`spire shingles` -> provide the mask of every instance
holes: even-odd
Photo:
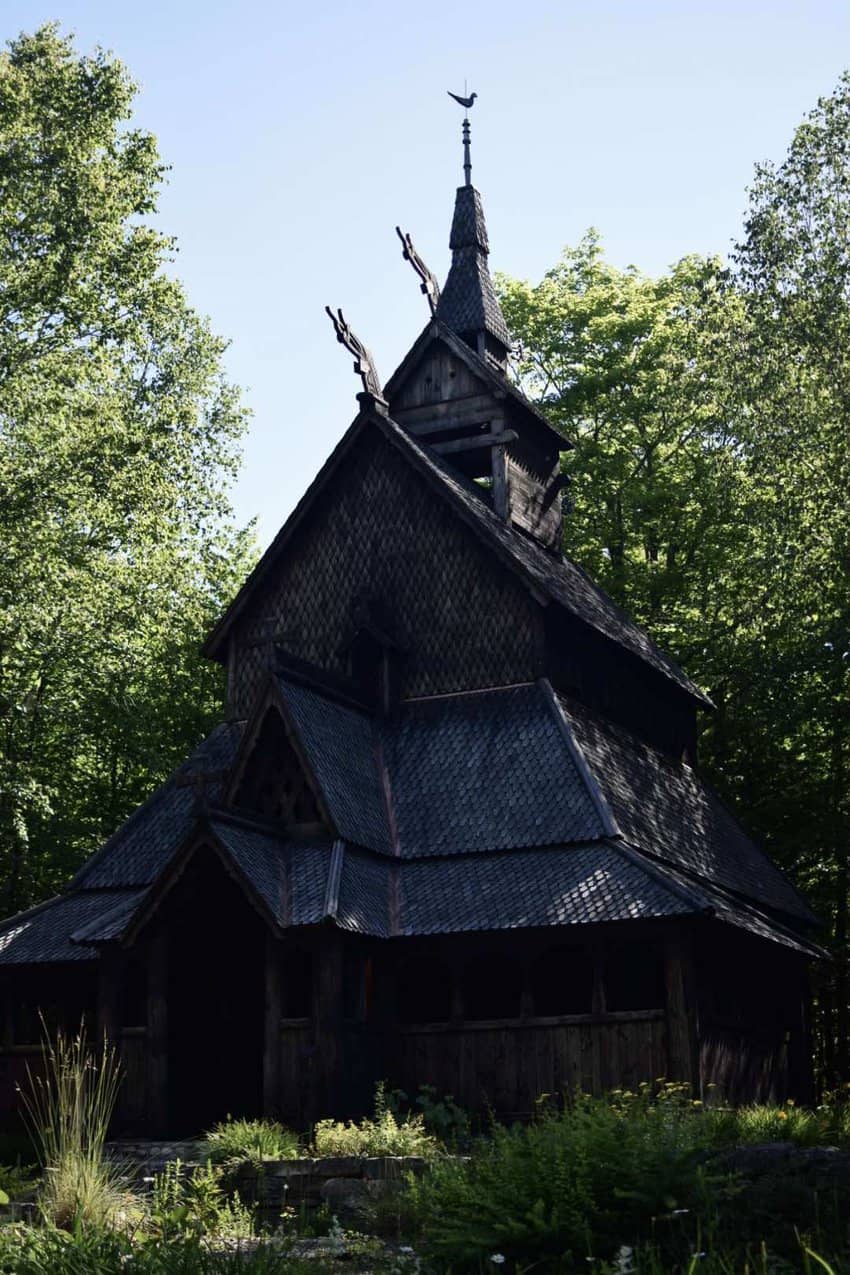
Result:
[[[511,343],[511,338],[492,284],[488,264],[489,245],[480,194],[473,186],[458,187],[450,239],[452,263],[435,315],[480,353],[484,353],[484,346],[489,346],[487,335],[503,349],[497,352],[504,357]]]

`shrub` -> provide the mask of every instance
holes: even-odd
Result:
[[[415,1156],[430,1158],[439,1153],[440,1145],[436,1137],[427,1131],[423,1113],[399,1116],[388,1106],[383,1084],[379,1084],[376,1089],[374,1117],[355,1122],[336,1122],[330,1119],[317,1122],[314,1132],[314,1151],[317,1156]]]
[[[179,1159],[168,1164],[162,1173],[155,1176],[149,1213],[146,1219],[146,1230],[164,1240],[195,1236],[199,1237],[212,1236],[218,1239],[243,1239],[253,1235],[253,1213],[242,1202],[237,1192],[226,1193],[222,1181],[222,1169],[209,1163],[204,1167],[196,1167],[188,1175]]]
[[[211,1162],[231,1168],[246,1162],[258,1164],[265,1160],[280,1160],[297,1158],[300,1152],[298,1136],[278,1122],[256,1119],[229,1119],[214,1126],[205,1136],[204,1153]]]
[[[35,1076],[28,1070],[28,1088],[21,1096],[25,1114],[44,1174],[37,1198],[44,1216],[60,1228],[69,1229],[78,1221],[100,1226],[116,1221],[130,1200],[119,1168],[105,1157],[104,1146],[120,1083],[120,1067],[114,1047],[105,1043],[95,1052],[89,1045],[83,1026],[72,1040],[60,1032],[52,1042],[45,1033],[43,1049],[44,1075]]]
[[[689,1249],[684,1229],[705,1192],[704,1147],[700,1119],[682,1094],[672,1089],[656,1102],[645,1088],[639,1095],[614,1094],[610,1102],[577,1094],[567,1112],[543,1109],[531,1125],[508,1128],[496,1125],[487,1140],[479,1140],[467,1160],[436,1160],[429,1174],[410,1186],[430,1254],[456,1267],[475,1267],[496,1253],[521,1262],[582,1262],[587,1258],[611,1258],[620,1245],[648,1240],[662,1218],[672,1248]]]
[[[14,1165],[0,1164],[0,1197],[5,1196],[7,1200],[14,1200],[31,1193],[36,1187],[35,1167],[30,1165],[23,1165],[19,1162]]]

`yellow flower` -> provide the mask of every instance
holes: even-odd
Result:
[[[782,1120],[787,1120],[788,1118],[787,1112],[783,1111],[778,1111],[778,1118]]]

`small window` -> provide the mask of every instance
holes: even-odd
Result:
[[[605,987],[606,1009],[610,1012],[662,1009],[666,1004],[664,958],[663,951],[659,944],[652,942],[631,942],[613,947],[607,954],[605,964]]]
[[[561,947],[546,953],[537,960],[531,971],[531,986],[533,1013],[537,1016],[553,1016],[590,1013],[592,1009],[593,985],[593,962],[591,954],[587,949],[571,947]]]
[[[517,962],[496,955],[476,959],[467,965],[464,972],[464,1015],[467,1021],[518,1018],[521,1011],[521,997],[522,987],[521,972]]]
[[[283,955],[281,963],[281,1009],[283,1018],[308,1018],[312,1015],[313,992],[313,962],[311,953],[300,949],[292,949]]]
[[[400,971],[397,987],[397,1016],[401,1023],[432,1023],[447,1022],[451,1015],[451,980],[447,969],[440,961],[432,958],[420,957],[409,960]]]

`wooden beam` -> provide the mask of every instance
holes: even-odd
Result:
[[[272,933],[267,931],[265,941],[265,1019],[263,1065],[263,1113],[268,1118],[275,1118],[279,1115],[281,1097],[280,1093],[281,1047],[280,1018],[282,1014],[281,991],[281,962],[282,956],[280,943]]]
[[[491,433],[476,435],[433,445],[433,450],[441,455],[464,452],[485,447],[502,447],[516,440],[518,436],[514,430],[504,430],[499,433]]]
[[[466,417],[453,416],[438,420],[432,420],[421,423],[409,424],[403,423],[408,432],[418,439],[427,439],[433,436],[439,437],[454,431],[465,430],[470,431],[475,430],[480,431],[487,427],[503,423],[501,416],[495,414],[491,411]]]
[[[494,512],[505,522],[509,522],[511,515],[511,493],[508,478],[507,458],[504,448],[494,446],[491,455],[492,491],[492,499]],[[503,422],[493,422],[493,434],[504,434]]]
[[[160,928],[154,935],[149,948],[148,969],[148,1100],[147,1105],[151,1132],[161,1136],[168,1131],[168,1033],[167,1006],[167,934]]]
[[[702,1098],[692,953],[689,945],[681,933],[669,937],[665,946],[665,976],[667,999],[668,1078],[688,1083],[695,1098]]]
[[[342,986],[343,978],[342,935],[335,925],[326,923],[319,939],[315,985],[314,1013],[318,1101],[321,1115],[338,1118],[343,1114],[341,1109],[343,1086],[342,1015]]]
[[[114,1042],[118,1040],[121,1025],[119,1021],[119,998],[123,961],[121,952],[102,950],[98,966],[97,1029],[98,1038]]]

